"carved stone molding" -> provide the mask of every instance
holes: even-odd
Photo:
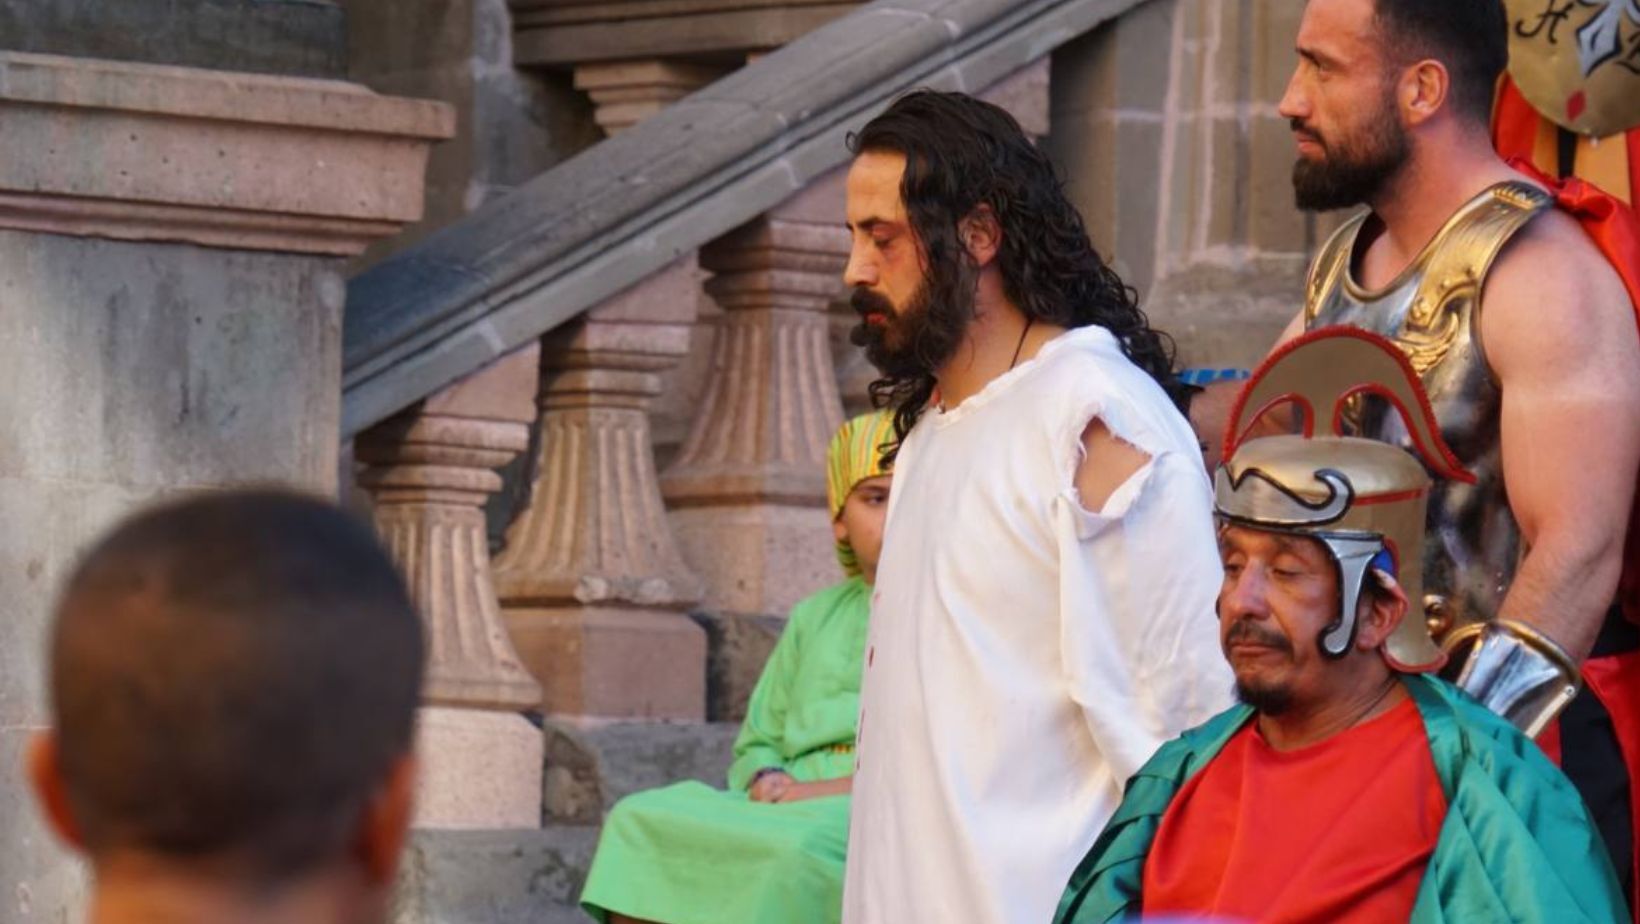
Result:
[[[0,228],[144,241],[175,241],[240,249],[349,255],[421,216],[423,179],[429,145],[454,133],[454,112],[442,103],[380,96],[351,83],[0,51],[0,224]]]
[[[729,69],[665,60],[644,60],[586,64],[575,67],[574,83],[577,89],[587,92],[595,106],[594,119],[607,135],[613,135],[660,111],[668,105],[724,75]]]
[[[746,52],[778,47],[863,5],[857,0],[598,0],[508,0],[513,12],[516,60],[521,64],[560,65],[638,58],[685,57],[738,61]]]

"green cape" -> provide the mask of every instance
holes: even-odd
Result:
[[[1621,924],[1629,917],[1608,857],[1578,792],[1527,737],[1447,683],[1419,674],[1402,678],[1424,722],[1435,766],[1449,807],[1409,919],[1416,924],[1505,921],[1521,924]],[[1143,866],[1166,809],[1185,782],[1207,765],[1252,715],[1251,708],[1239,705],[1164,745],[1128,783],[1123,801],[1071,878],[1054,919],[1055,924],[1084,924],[1122,920],[1140,914]]]

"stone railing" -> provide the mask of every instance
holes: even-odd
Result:
[[[350,282],[344,340],[344,434],[356,433],[557,327],[798,193],[847,158],[843,137],[907,88],[921,86],[977,91],[1050,54],[1054,48],[1137,5],[1141,0],[877,0],[730,74],[366,271]]]
[[[1137,0],[882,0],[876,3],[695,3],[672,47],[659,42],[645,2],[606,4],[513,0],[517,65],[570,68],[611,138],[365,270],[350,283],[345,340],[344,436],[354,436],[384,532],[399,539],[407,569],[419,575],[471,571],[480,594],[489,590],[488,561],[446,537],[441,570],[417,561],[460,507],[464,536],[476,536],[478,507],[499,484],[492,473],[524,444],[472,403],[439,396],[449,384],[539,340],[539,380],[514,376],[508,406],[534,395],[537,437],[526,504],[512,524],[492,578],[502,616],[427,588],[436,640],[508,636],[489,658],[462,662],[518,695],[508,664],[522,663],[543,686],[543,711],[569,717],[695,719],[738,716],[784,612],[800,597],[836,578],[824,508],[823,448],[843,414],[830,344],[848,244],[840,209],[844,137],[907,87],[928,86],[984,91],[1015,109],[1036,135],[1046,132],[1046,55],[1059,44],[1134,6]],[[705,371],[688,409],[671,409],[680,442],[669,468],[656,472],[652,430],[655,400],[670,393],[693,343]],[[445,704],[482,713],[520,708],[470,683]],[[712,707],[708,709],[708,634],[712,640]],[[697,318],[703,292],[716,317]]]
[[[643,5],[514,0],[518,64],[572,68],[610,139],[368,269],[350,283],[345,345],[344,436],[353,436],[380,522],[427,602],[449,734],[463,721],[506,754],[501,725],[481,718],[533,705],[519,663],[540,682],[542,711],[569,717],[695,719],[738,716],[786,608],[835,577],[824,507],[823,448],[843,414],[830,344],[848,244],[840,207],[844,138],[903,89],[921,85],[981,91],[1014,110],[1034,135],[1046,133],[1048,51],[1135,4],[1135,0],[731,4],[745,29],[725,39],[713,8],[696,11],[706,25],[669,48],[657,44]],[[479,506],[501,484],[493,472],[523,448],[530,416],[537,427],[528,493],[492,570],[480,546]],[[694,341],[704,368],[671,466],[657,473],[651,428],[655,399],[669,389]],[[599,41],[566,42],[554,29],[600,22]],[[495,793],[496,810],[522,823],[526,801]],[[473,376],[508,382],[506,395],[472,385]],[[708,710],[708,633],[712,639],[712,707]],[[718,316],[697,319],[703,291]],[[534,398],[534,412],[499,412]],[[500,608],[471,599],[493,591]],[[484,818],[484,806],[454,812]]]

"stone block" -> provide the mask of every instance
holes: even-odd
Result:
[[[1304,254],[1308,252],[1306,216],[1295,207],[1291,171],[1298,156],[1289,123],[1278,118],[1258,117],[1251,120],[1251,146],[1249,183],[1247,188],[1250,242],[1260,250],[1288,254]]]
[[[6,361],[5,387],[0,389],[0,475],[151,488],[295,481],[328,492],[334,489],[342,289],[337,262],[318,258],[210,250],[184,245],[151,245],[0,230],[0,343],[19,345]]]
[[[1307,262],[1303,256],[1260,255],[1233,269],[1203,264],[1161,279],[1147,306],[1153,324],[1171,333],[1178,340],[1181,365],[1230,366],[1250,368],[1264,357],[1280,332],[1302,307],[1303,278]]]
[[[537,420],[536,397],[539,386],[540,349],[539,342],[531,342],[467,377],[423,402],[421,413],[428,415],[444,415],[475,419],[498,420],[530,424]]]
[[[723,789],[732,759],[733,743],[739,732],[739,723],[579,722],[549,719],[546,730],[547,744],[543,807],[545,824],[598,825],[616,801],[634,793],[689,779]]]
[[[719,613],[785,613],[801,599],[840,579],[829,518],[824,507],[792,506],[771,503],[704,507],[685,507],[669,511],[669,520],[686,563],[694,572],[706,578],[707,589],[702,608]]]
[[[330,78],[345,77],[347,24],[340,6],[329,0],[271,3],[260,0],[121,0],[116,4],[97,0],[0,0],[0,40],[8,50],[236,71]]]
[[[1162,156],[1164,128],[1159,122],[1124,120],[1114,127],[1113,152],[1116,166],[1113,181],[1115,244],[1104,244],[1102,252],[1112,257],[1124,279],[1144,293],[1151,291],[1157,274],[1157,238],[1171,216],[1161,213],[1161,190],[1167,165]],[[1172,212],[1189,208],[1189,203],[1172,200]]]
[[[1049,143],[1058,136],[1068,121],[1090,117],[1108,116],[1122,103],[1117,76],[1120,53],[1117,42],[1120,21],[1107,22],[1061,46],[1051,55],[1050,106],[1052,130]],[[1160,4],[1152,3],[1140,9],[1146,9]]]
[[[1251,28],[1248,35],[1251,71],[1250,98],[1257,103],[1273,106],[1279,102],[1298,62],[1294,48],[1301,18],[1306,4],[1305,0],[1254,0]]]
[[[419,711],[417,748],[420,764],[414,827],[421,829],[478,829],[537,828],[541,817],[543,736],[541,729],[519,714],[428,706]]]
[[[805,2],[722,2],[718,0],[617,0],[613,2],[565,2],[561,0],[513,0],[518,61],[522,64],[555,65],[661,57],[714,56],[719,59],[743,58],[747,52],[777,48],[841,16],[861,4],[852,0],[809,0]]]
[[[0,52],[0,115],[7,127],[0,135],[0,227],[137,240],[182,241],[221,247],[349,255],[422,215],[421,179],[430,142],[451,135],[454,117],[447,107],[434,102],[379,97],[360,86],[337,82]]]
[[[562,826],[528,831],[431,831],[414,833],[402,861],[394,905],[389,920],[394,924],[584,924],[588,919],[576,904],[598,841],[595,828]]]
[[[697,721],[704,718],[706,639],[700,627],[678,613],[615,606],[561,607],[508,606],[504,615],[519,656],[545,689],[544,709],[552,714],[614,718],[665,718]]]
[[[1233,248],[1240,248],[1248,243],[1247,189],[1250,170],[1247,131],[1240,117],[1214,118],[1202,124],[1210,130],[1210,144],[1201,153],[1202,184],[1206,192],[1207,220],[1201,244],[1207,249],[1222,253]]]
[[[740,614],[699,612],[691,615],[704,627],[708,638],[707,687],[709,719],[719,722],[738,722],[744,719],[750,697],[787,621],[784,615]]]
[[[573,89],[569,73],[524,73],[513,67],[510,16],[504,0],[344,0],[348,20],[349,78],[380,92],[440,100],[456,108],[456,136],[434,148],[427,169],[425,220],[371,247],[359,265],[367,265],[403,248],[601,139],[586,97]]]
[[[88,867],[68,852],[47,828],[32,794],[20,779],[27,743],[39,728],[8,723],[0,732],[0,765],[9,768],[7,785],[0,787],[0,829],[5,835],[5,849],[0,851],[0,882],[6,883],[5,900],[0,918],[10,924],[51,924],[82,920],[91,885]],[[26,653],[32,657],[38,649],[31,649]]]

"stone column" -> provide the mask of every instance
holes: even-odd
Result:
[[[503,484],[496,470],[527,448],[540,351],[535,345],[503,359],[406,412],[358,436],[355,457],[367,466],[358,481],[373,494],[376,526],[405,575],[428,628],[429,658],[418,744],[422,764],[416,826],[420,828],[535,828],[540,820],[543,739],[540,729],[518,713],[539,707],[542,690],[522,664],[504,626],[493,583],[483,504]]]
[[[824,469],[826,447],[842,417],[830,347],[827,307],[839,294],[849,238],[841,226],[763,217],[708,245],[701,252],[701,265],[715,274],[705,287],[723,309],[710,378],[691,432],[662,482],[673,525],[689,563],[706,581],[705,607],[725,633],[719,652],[726,656],[737,647],[728,619],[785,614],[799,599],[839,578],[826,507]],[[714,664],[715,710],[730,716],[738,711],[761,666],[761,652],[751,652],[744,665]]]
[[[26,739],[49,721],[42,693],[44,637],[53,597],[78,553],[114,521],[140,506],[188,492],[278,481],[330,495],[336,491],[343,259],[419,216],[427,146],[451,131],[451,113],[440,105],[382,97],[344,83],[0,52],[0,409],[0,767],[17,768]],[[0,783],[0,889],[8,923],[82,919],[80,874],[44,831],[17,772]]]
[[[693,292],[685,286],[672,293],[643,283],[543,339],[539,446],[529,504],[507,533],[505,549],[496,562],[497,583],[507,622],[524,661],[544,687],[546,708],[554,714],[616,718],[701,719],[705,709],[705,634],[685,613],[700,594],[700,582],[685,565],[674,544],[656,481],[647,408],[660,388],[659,373],[676,363],[688,346],[688,323],[694,316]],[[691,283],[689,275],[661,273],[660,278]]]

